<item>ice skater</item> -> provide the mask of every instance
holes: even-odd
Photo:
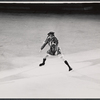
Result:
[[[51,47],[50,48],[47,52],[47,55],[43,58],[43,62],[40,64],[38,65],[41,66],[45,65],[45,63],[47,59],[48,56],[49,58],[49,55],[56,56],[57,55],[58,56],[59,54],[60,57],[68,67],[70,72],[72,69],[67,61],[67,59],[66,61],[61,53],[60,47],[58,47],[58,45],[59,43],[57,38],[55,37],[54,32],[49,32],[47,35],[47,37],[45,41],[41,47],[41,49],[42,51],[47,44]]]

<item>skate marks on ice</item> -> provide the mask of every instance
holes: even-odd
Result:
[[[24,79],[34,77],[39,77],[46,76],[54,74],[58,74],[62,69],[64,71],[64,67],[66,71],[67,71],[69,70],[65,67],[64,66],[66,66],[64,63],[62,66],[62,63],[58,63],[59,61],[61,62],[58,58],[58,60],[55,58],[51,59],[53,58],[47,60],[46,65],[45,65],[41,67],[39,67],[39,63],[41,62],[41,58],[37,58],[36,56],[36,60],[34,57],[25,57],[27,58],[20,57],[20,58],[19,57],[15,58],[11,58],[11,61],[10,62],[15,66],[13,67],[18,66],[20,67],[18,68],[19,67],[10,70],[2,71],[0,74],[0,82],[4,83],[5,82],[15,81],[20,79]],[[63,68],[61,67],[63,66]]]
[[[99,73],[100,69],[100,59],[99,55],[100,53],[100,49],[96,49],[96,50],[85,51],[83,52],[77,53],[73,55],[70,55],[69,59],[70,59],[74,62],[72,63],[71,63],[73,67],[73,70],[69,73],[66,74],[69,76],[75,78],[79,80],[86,81],[92,83],[97,83],[95,84],[100,85],[100,71]],[[98,89],[100,89],[99,87]]]
[[[16,80],[21,79],[28,78],[28,76],[23,73],[28,72],[34,69],[34,70],[40,67],[36,66],[38,65],[38,58],[37,57],[33,58],[35,57],[16,57],[14,58],[9,58],[9,62],[13,65],[13,68],[9,70],[5,70],[0,72],[0,82],[4,82]]]
[[[99,70],[99,63],[95,63],[95,66],[90,60],[96,61],[95,60],[100,58],[96,56],[94,58],[94,56],[90,58],[88,56],[88,59],[85,55],[81,56],[82,53],[76,53],[78,54],[66,55],[65,57],[73,69],[73,70],[69,72],[68,69],[68,68],[61,59],[57,58],[51,58],[47,59],[45,66],[41,67],[39,67],[39,63],[41,62],[41,58],[40,58],[35,62],[31,62],[27,60],[27,61],[29,64],[24,67],[15,70],[15,73],[14,70],[13,70],[7,74],[6,75],[6,76],[1,77],[0,87],[2,91],[4,90],[0,96],[0,97],[4,96],[8,97],[12,96],[13,97],[36,97],[75,97],[99,97],[100,95],[100,86],[99,75],[100,77]],[[6,91],[8,90],[10,89],[9,93],[7,92]],[[18,62],[14,61],[12,62],[16,62],[16,63]],[[86,51],[85,54],[87,55]],[[5,91],[6,93],[6,95],[5,96]],[[80,59],[75,59],[78,58]],[[97,76],[98,74],[98,78]],[[12,74],[9,74],[10,73]]]
[[[98,50],[100,49],[94,50],[83,52],[78,53],[65,56],[66,60],[67,58],[69,63],[70,64],[73,69],[73,70],[69,72],[68,69],[68,67],[61,61],[62,60],[56,57],[47,59],[46,65],[45,65],[41,67],[38,66],[41,61],[38,59],[42,59],[40,58],[38,58],[35,63],[34,61],[33,63],[33,59],[36,59],[32,57],[23,58],[25,59],[21,58],[17,58],[14,60],[11,61],[14,63],[14,64],[22,66],[23,65],[24,67],[18,69],[7,71],[6,71],[0,75],[1,77],[0,81],[3,82],[3,81],[7,81],[10,80],[8,81],[14,80],[27,78],[34,77],[41,77],[41,76],[57,74],[61,73],[66,74],[71,77],[76,77],[78,76],[82,78],[83,77],[84,79],[84,77],[88,80],[86,76],[90,75],[94,77],[95,78],[93,74],[95,74],[97,79],[98,77],[99,79],[100,74],[99,76],[99,58],[97,52],[98,54],[100,50]],[[92,53],[92,57],[91,54],[91,52]],[[28,61],[27,62],[27,63],[24,62]],[[88,54],[88,58],[87,56]],[[91,56],[91,59],[90,57]],[[25,64],[22,64],[23,63]]]
[[[35,58],[31,57],[26,57],[28,58],[16,58],[11,61],[14,65],[18,66],[22,66],[18,68],[17,68],[7,71],[2,72],[0,76],[0,82],[4,82],[2,83],[6,82],[15,81],[21,79],[29,78],[34,77],[39,77],[46,76],[55,75],[60,73],[64,71],[67,72],[68,72],[68,68],[64,63],[63,61],[62,63],[62,60],[56,57],[47,58],[49,59],[46,61],[46,65],[45,65],[41,67],[39,67],[39,63],[41,62],[41,58],[39,58],[36,60],[35,61],[37,62],[33,62]],[[27,64],[26,62],[27,60]]]
[[[66,56],[66,58],[69,58],[67,59],[73,62],[72,64],[74,64],[71,66],[74,66],[74,69],[80,70],[81,69],[87,68],[93,66],[99,66],[100,62],[100,55],[99,57],[100,53],[100,49],[95,49],[93,50],[85,51],[72,54]],[[73,65],[75,64],[75,66]],[[77,64],[79,65],[76,65]],[[91,71],[91,70],[90,69],[90,71]]]

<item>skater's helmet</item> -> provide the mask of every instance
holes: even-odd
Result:
[[[54,32],[49,32],[48,35],[49,37],[50,35],[54,36]]]

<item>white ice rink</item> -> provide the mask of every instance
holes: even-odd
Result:
[[[100,15],[70,14],[28,14],[22,13],[24,14],[12,13],[0,13],[0,69],[0,98],[100,98]],[[46,64],[45,66],[41,67],[37,66],[42,62],[42,59],[45,55],[45,53],[48,49],[48,45],[40,54],[39,51],[43,41],[45,40],[46,36],[49,31],[55,31],[55,33],[59,40],[61,49],[63,54],[65,58],[69,63],[73,69],[70,73],[67,67],[62,60],[57,57],[51,57],[47,59]]]

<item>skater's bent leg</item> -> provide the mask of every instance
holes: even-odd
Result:
[[[69,69],[70,72],[72,69],[69,64],[67,60],[65,60],[63,55],[58,56],[61,58],[68,67]]]
[[[45,62],[47,58],[49,55],[45,55],[47,56],[44,58],[43,57],[43,62],[40,64],[38,65],[41,66],[45,65]]]

